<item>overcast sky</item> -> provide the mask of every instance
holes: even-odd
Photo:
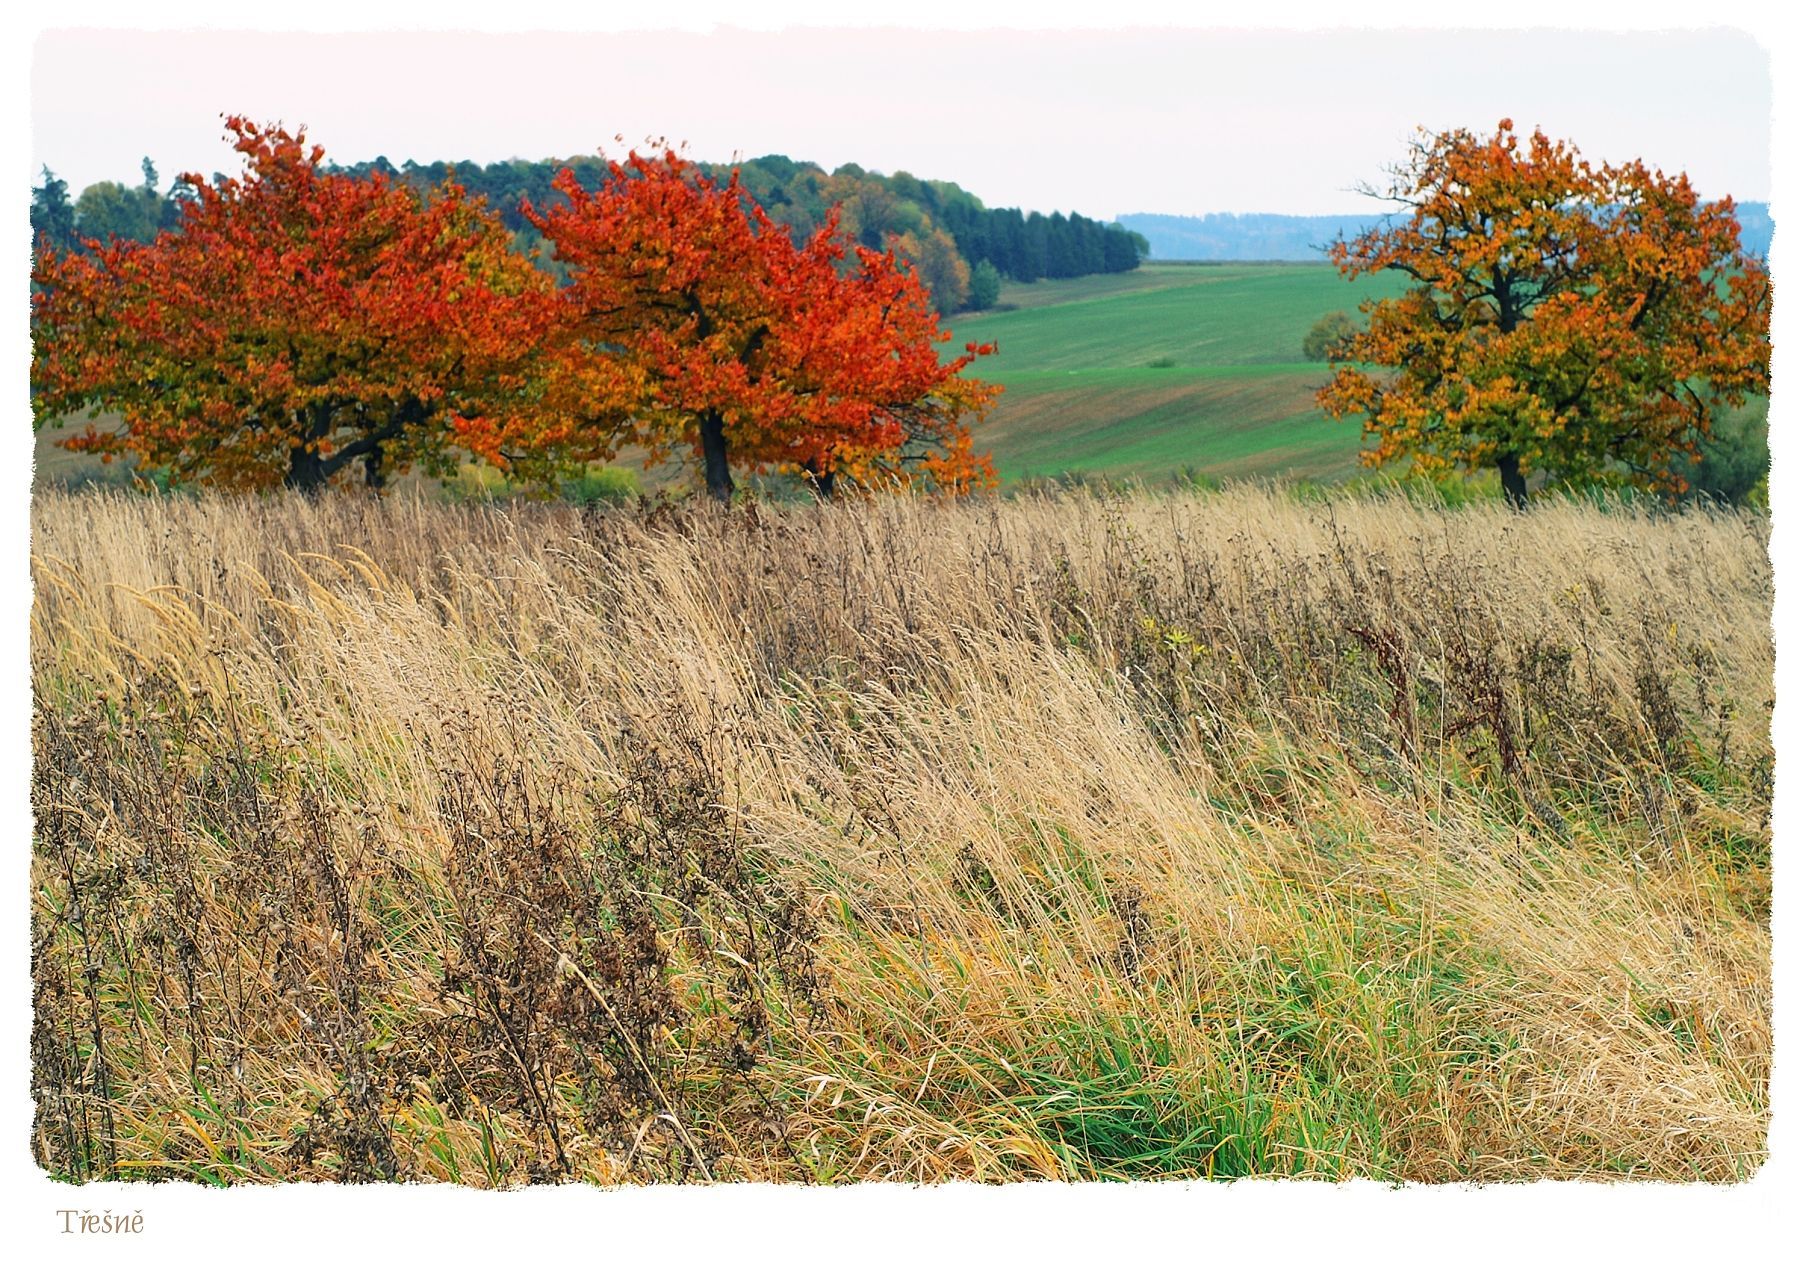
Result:
[[[219,136],[221,112],[307,124],[332,157],[346,162],[565,156],[663,134],[708,161],[769,153],[957,181],[991,205],[1086,213],[1253,211],[1335,214],[1366,206],[1350,189],[1398,159],[1414,126],[1490,128],[1503,114],[1575,141],[1590,158],[1642,157],[1668,170],[1686,170],[1706,196],[1769,197],[1771,83],[1767,56],[1748,35],[1728,30],[1664,33],[1375,31],[1214,33],[1163,29],[1109,32],[719,31],[709,34],[276,33],[53,31],[38,36],[32,68],[33,172],[46,163],[76,190],[101,178],[136,182],[140,156],[151,156],[166,182],[182,169],[237,170]]]

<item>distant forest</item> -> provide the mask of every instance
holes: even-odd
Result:
[[[1072,213],[1025,213],[1016,208],[991,209],[955,183],[919,179],[904,171],[885,176],[848,163],[828,173],[818,165],[772,154],[737,164],[744,186],[774,218],[800,236],[818,227],[833,204],[841,205],[841,230],[861,244],[881,249],[890,243],[917,268],[942,313],[995,305],[1002,277],[1022,282],[1134,270],[1150,249],[1144,238],[1131,230]],[[109,181],[92,184],[71,200],[65,183],[47,169],[32,195],[33,231],[66,248],[86,239],[148,239],[176,222],[187,189],[178,182],[162,190],[155,167],[146,159],[137,186]],[[384,157],[339,169],[359,176],[377,172],[421,186],[437,185],[453,174],[471,193],[482,194],[527,251],[539,246],[537,233],[518,211],[523,198],[542,208],[561,201],[551,182],[565,165],[590,190],[604,179],[603,161],[588,155],[565,160],[511,160],[490,164],[433,162],[395,166]],[[709,174],[724,180],[732,165],[707,164]],[[557,269],[546,253],[541,259],[546,269]]]
[[[1325,246],[1340,236],[1352,237],[1385,218],[1372,214],[1307,216],[1260,213],[1246,214],[1218,213],[1195,216],[1138,213],[1119,216],[1118,224],[1142,236],[1149,245],[1149,259],[1161,261],[1236,261],[1259,260],[1300,261],[1322,259]],[[1742,228],[1741,241],[1746,252],[1766,259],[1772,236],[1772,222],[1766,202],[1739,203],[1737,212]]]

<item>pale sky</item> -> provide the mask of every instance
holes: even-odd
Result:
[[[708,33],[358,33],[48,31],[36,38],[32,74],[32,176],[46,162],[77,191],[97,179],[136,182],[140,157],[150,155],[166,182],[182,169],[237,171],[235,159],[219,139],[222,112],[306,125],[340,162],[561,157],[665,135],[705,161],[768,153],[956,181],[991,205],[1072,211],[1103,218],[1131,212],[1358,212],[1371,206],[1350,189],[1399,159],[1414,126],[1490,129],[1502,115],[1574,141],[1593,159],[1643,158],[1670,171],[1686,170],[1704,195],[1769,198],[1771,87],[1768,56],[1749,35],[1724,28],[1698,32],[1204,31],[1157,29],[1110,31],[725,30]]]

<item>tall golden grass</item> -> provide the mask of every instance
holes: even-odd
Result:
[[[1261,1174],[1449,1181],[1586,1177],[1739,1180],[1762,1162],[1768,1121],[1771,588],[1764,519],[1725,510],[1428,508],[1394,495],[1311,502],[1248,487],[1219,494],[594,512],[383,501],[38,495],[33,512],[35,1153],[60,1178],[549,1180],[1170,1178]]]

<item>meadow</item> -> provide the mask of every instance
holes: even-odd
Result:
[[[1185,469],[1216,478],[1283,477],[1334,480],[1356,475],[1361,437],[1354,423],[1329,420],[1317,409],[1313,394],[1330,376],[1325,364],[1305,362],[1300,345],[1318,318],[1336,309],[1354,313],[1361,299],[1395,290],[1386,279],[1345,281],[1331,264],[1149,264],[1131,273],[1006,286],[997,311],[956,316],[951,323],[957,341],[996,342],[1000,352],[979,362],[975,373],[1006,385],[1006,394],[977,436],[977,444],[991,450],[1003,481],[1059,477],[1076,471],[1105,477],[1164,480]]]
[[[1245,486],[1197,492],[606,510],[360,497],[236,499],[42,491],[33,502],[33,1155],[57,1179],[442,1180],[489,1188],[544,1181],[1165,1179],[1268,1175],[1445,1182],[1559,1178],[1739,1181],[1765,1159],[1770,1061],[1771,575],[1763,514],[1545,499],[1525,513],[1372,494],[1311,499]]]

